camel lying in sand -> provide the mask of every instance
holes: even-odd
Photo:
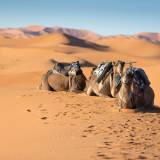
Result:
[[[141,83],[137,83],[135,79],[135,70],[139,70],[137,68],[130,67],[128,68],[127,68],[122,78],[121,82],[121,86],[117,96],[119,103],[119,107],[122,108],[131,108],[129,109],[138,108],[148,108],[153,107],[154,103],[154,92],[152,88],[150,87],[150,83],[147,76],[146,76],[144,71],[141,68],[140,71],[142,71],[142,74],[144,74],[145,79],[142,80],[142,78],[138,81]],[[141,80],[143,81],[140,81]]]
[[[62,69],[61,66],[56,64],[57,65],[54,65],[59,68],[57,68],[54,67],[53,69],[48,71],[47,73],[43,75],[40,86],[39,88],[44,90],[55,91],[64,91],[79,92],[84,90],[86,86],[86,78],[83,73],[78,62],[76,62],[71,65],[65,70],[62,66]],[[58,69],[59,69],[61,70],[59,71]]]
[[[87,95],[96,95],[101,96],[116,97],[117,94],[119,90],[119,85],[122,73],[123,73],[124,65],[125,67],[125,62],[121,61],[118,61],[114,62],[106,62],[99,65],[96,69],[94,68],[91,74],[89,81],[89,85],[87,91]],[[102,65],[106,65],[101,74],[98,76],[96,72]]]

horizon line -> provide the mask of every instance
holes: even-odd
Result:
[[[114,36],[118,35],[127,36],[135,35],[139,33],[160,33],[160,30],[159,32],[153,31],[140,31],[132,33],[128,34],[130,33],[125,33],[109,34],[103,34],[96,32],[98,31],[93,31],[92,29],[88,29],[87,27],[87,29],[83,28],[73,27],[66,27],[58,25],[47,25],[49,26],[45,25],[35,24],[34,25],[30,24],[22,26],[4,27],[1,27],[0,25],[0,29],[22,29],[30,27],[41,27],[56,28],[56,27],[59,28],[72,29],[77,30],[81,30],[85,31],[92,32],[100,36]]]

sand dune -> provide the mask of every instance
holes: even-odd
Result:
[[[36,37],[38,36],[50,34],[58,32],[60,33],[69,35],[75,37],[79,39],[88,40],[94,42],[100,39],[115,37],[114,38],[121,36],[124,36],[130,38],[136,38],[142,40],[149,41],[147,42],[159,44],[160,40],[160,33],[146,32],[137,33],[133,35],[128,35],[104,36],[100,35],[88,30],[80,29],[66,28],[57,26],[53,27],[49,27],[36,25],[32,25],[30,26],[18,28],[0,28],[0,36],[11,39],[26,38]]]
[[[65,34],[76,37],[76,38],[83,39],[85,40],[90,39],[90,41],[94,41],[100,38],[101,36],[91,31],[79,29],[68,28],[58,27],[59,26],[52,27],[48,27],[35,25],[31,25],[33,26],[29,26],[20,28],[4,28],[0,29],[0,35],[4,37],[13,39],[22,38],[27,38],[39,36],[53,33],[58,32],[64,34]]]
[[[97,41],[101,44],[108,44],[110,46],[111,50],[120,54],[130,55],[135,57],[152,58],[156,58],[160,56],[160,46],[149,42],[138,39],[134,37],[118,36],[110,38],[105,38]]]
[[[46,35],[24,39],[11,39],[0,37],[0,88],[1,110],[0,115],[1,137],[0,139],[1,143],[0,159],[7,160],[26,160],[30,159],[39,160],[64,160],[68,159],[72,160],[121,159],[160,159],[160,138],[160,98],[159,100],[160,90],[159,86],[160,78],[158,75],[160,60],[160,46],[134,37],[126,37],[122,36],[98,39],[96,44],[92,42],[80,39],[60,33],[55,33]],[[80,60],[84,73],[88,78],[92,68],[89,66],[93,66],[104,60],[116,60],[119,59],[130,61],[137,61],[136,65],[144,68],[149,77],[152,86],[155,92],[155,104],[159,108],[145,113],[126,110],[119,111],[116,107],[117,106],[116,99],[100,97],[88,97],[85,93],[77,94],[65,92],[50,92],[37,90],[42,74],[53,65],[53,60],[70,63],[69,62]],[[44,29],[40,27],[29,27],[35,31]],[[99,49],[99,47],[107,47],[107,50]]]
[[[135,36],[141,39],[143,39],[147,41],[149,41],[155,43],[159,43],[160,41],[160,33],[147,32],[143,32],[141,33],[137,33]]]

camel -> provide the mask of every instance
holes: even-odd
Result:
[[[58,71],[54,68],[51,70],[50,70],[45,74],[42,77],[41,83],[39,88],[42,89],[52,91],[64,91],[79,92],[84,90],[86,85],[86,78],[83,73],[80,67],[78,62],[74,62],[70,67],[69,66],[67,71],[64,71],[64,69],[62,69],[63,71],[63,73],[62,73]],[[56,66],[57,68],[57,63]]]
[[[87,94],[90,95],[106,96],[109,97],[116,97],[117,94],[119,90],[119,84],[123,71],[125,64],[125,62],[121,61],[117,61],[115,62],[106,62],[110,65],[109,70],[108,70],[100,75],[102,75],[102,77],[98,78],[97,77],[94,73],[98,67],[93,69],[91,73],[91,75],[89,81],[89,85],[87,90]]]
[[[148,108],[153,107],[154,103],[154,93],[153,89],[149,86],[149,84],[145,86],[143,86],[143,90],[135,81],[135,68],[131,67],[127,68],[123,76],[122,77],[121,82],[121,86],[117,96],[119,104],[118,104],[120,108],[126,108],[130,109],[141,108]]]
[[[134,68],[134,75],[135,79],[133,81],[131,89],[132,89],[133,99],[133,104],[135,108],[148,108],[153,107],[154,103],[154,95],[155,97],[153,89],[150,86],[150,82],[148,78],[143,69],[139,68]],[[141,79],[141,82],[137,81],[137,79]],[[142,74],[138,74],[137,72],[138,71]]]

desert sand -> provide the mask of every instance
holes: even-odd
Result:
[[[25,38],[11,39],[0,37],[0,105],[1,109],[0,116],[0,127],[1,132],[0,141],[0,160],[90,160],[113,159],[128,160],[143,159],[156,160],[160,159],[160,97],[160,84],[159,68],[160,60],[160,46],[156,44],[152,43],[132,37],[119,36],[99,39],[92,43],[84,40],[80,41],[74,38],[61,33],[55,33],[31,38]],[[105,60],[123,60],[137,62],[133,65],[143,67],[148,75],[155,93],[155,104],[158,108],[147,112],[141,111],[137,112],[133,110],[123,110],[119,111],[117,108],[116,99],[112,98],[96,97],[90,97],[83,93],[78,94],[66,92],[49,92],[36,89],[40,83],[41,76],[53,65],[52,60],[54,59],[63,62],[72,62],[76,60],[80,60],[85,64],[97,64]],[[88,66],[82,68],[87,78],[92,68]]]

